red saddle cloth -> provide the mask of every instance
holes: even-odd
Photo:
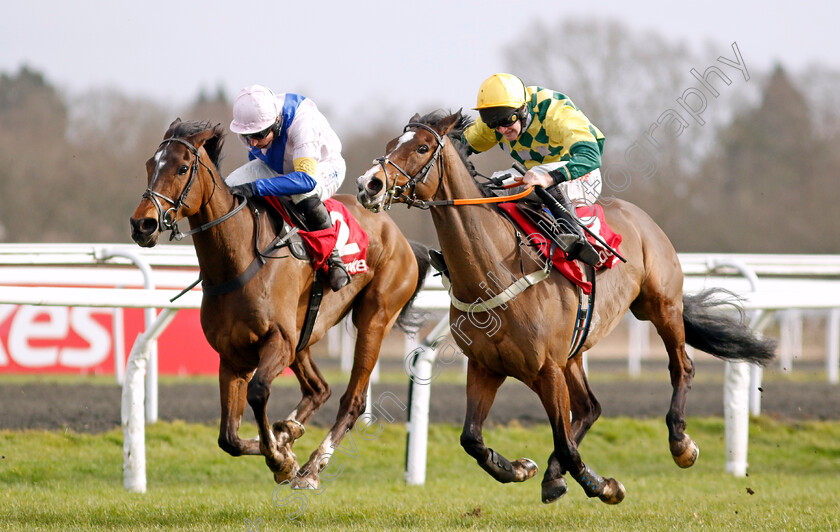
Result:
[[[368,271],[368,267],[366,263],[366,253],[370,239],[364,230],[343,203],[331,198],[324,202],[333,222],[332,228],[315,231],[305,231],[300,229],[298,233],[302,238],[308,249],[313,267],[316,271],[320,269],[326,272],[328,268],[326,262],[333,249],[337,247],[340,255],[350,275]],[[280,202],[276,197],[267,196],[263,198],[292,226],[296,225]]]
[[[505,202],[497,205],[507,214],[528,234],[528,240],[536,245],[543,257],[548,257],[550,246],[550,242],[534,224],[520,212],[514,202]],[[562,250],[557,249],[552,258],[552,262],[555,268],[567,278],[582,289],[587,296],[591,291],[592,287],[590,282],[585,281],[583,273],[576,261],[567,261]],[[603,209],[600,205],[594,205],[596,219],[586,226],[598,234],[608,245],[617,251],[622,239],[621,235],[614,232],[608,225],[605,219]],[[595,269],[611,268],[621,261],[617,257],[609,252],[591,236],[587,234],[587,238],[602,258]],[[577,208],[576,212],[579,218],[585,221],[589,221],[593,215],[591,206],[582,206]]]

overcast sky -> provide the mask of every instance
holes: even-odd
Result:
[[[792,71],[814,62],[840,70],[840,34],[835,13],[827,1],[731,1],[679,2],[599,0],[595,2],[544,0],[539,2],[431,0],[399,1],[332,0],[303,2],[223,0],[62,1],[30,0],[4,2],[0,25],[0,72],[13,74],[24,64],[45,74],[50,82],[74,95],[90,89],[115,88],[131,96],[145,96],[176,108],[192,102],[202,88],[211,91],[222,85],[230,98],[244,85],[261,82],[278,92],[302,92],[345,120],[381,101],[384,109],[402,113],[425,112],[445,101],[448,107],[472,107],[479,82],[496,71],[510,71],[501,50],[529,36],[529,24],[539,19],[554,25],[561,17],[618,20],[633,28],[657,31],[671,41],[682,41],[699,50],[704,42],[720,43],[719,52],[707,58],[710,65],[721,55],[732,58],[731,43],[736,41],[748,68],[766,69],[778,60]]]

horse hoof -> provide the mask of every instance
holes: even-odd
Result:
[[[293,442],[303,436],[305,432],[305,427],[297,421],[292,419],[276,421],[272,426],[275,436],[282,445]]]
[[[515,477],[514,482],[522,482],[531,478],[538,472],[538,465],[533,461],[527,458],[522,458],[511,463]]]
[[[699,455],[699,449],[695,442],[686,433],[681,441],[670,441],[670,450],[676,464],[681,468],[687,468],[693,466]]]
[[[289,449],[285,449],[276,455],[269,458],[267,455],[265,459],[268,467],[274,474],[275,482],[279,484],[295,476],[299,468],[295,453]]]
[[[281,484],[285,482],[289,483],[291,487],[293,483],[293,479],[296,475],[296,471],[283,471],[279,472],[273,472],[274,480],[276,484]]]
[[[624,500],[626,493],[624,486],[617,480],[610,478],[606,480],[603,492],[599,495],[599,499],[605,503],[613,505],[621,502]]]
[[[544,481],[542,484],[542,494],[541,492],[542,502],[545,504],[553,503],[567,493],[567,485],[565,480],[563,477],[559,477],[550,481]]]
[[[316,490],[320,488],[320,478],[317,476],[310,477],[309,475],[299,476],[301,475],[296,475],[290,482],[290,488],[296,490]]]

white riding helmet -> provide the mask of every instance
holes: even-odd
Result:
[[[278,113],[275,95],[266,87],[259,85],[252,85],[242,89],[237,96],[233,105],[233,119],[230,125],[230,129],[233,133],[244,135],[256,133],[265,130],[276,122]]]

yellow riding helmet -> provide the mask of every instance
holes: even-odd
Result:
[[[480,86],[477,99],[477,106],[473,109],[478,110],[496,107],[503,107],[518,108],[525,104],[527,97],[527,91],[523,82],[517,77],[513,75],[505,73],[499,73],[493,75],[485,80]]]

